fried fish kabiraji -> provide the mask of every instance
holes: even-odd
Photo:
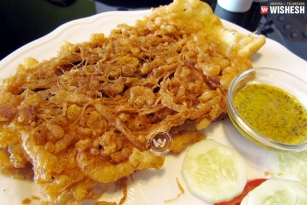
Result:
[[[206,3],[196,0],[176,0],[169,5],[153,8],[151,14],[136,22],[134,26],[120,24],[108,34],[93,34],[89,41],[75,44],[66,42],[60,47],[56,57],[39,62],[33,58],[29,58],[17,67],[16,73],[3,81],[0,88],[0,173],[35,181],[41,187],[42,193],[46,198],[42,204],[79,204],[85,199],[95,199],[101,196],[93,194],[93,188],[96,184],[114,182],[123,180],[137,170],[142,170],[150,168],[159,169],[163,166],[165,156],[158,156],[150,153],[147,148],[149,140],[159,132],[171,132],[174,142],[172,151],[177,154],[186,146],[203,138],[200,130],[206,128],[210,123],[226,113],[225,96],[229,85],[234,76],[252,67],[250,58],[265,42],[265,37],[252,34],[241,34],[236,31],[225,28],[220,20]],[[181,130],[177,132],[171,131],[186,122],[195,123],[195,130]]]

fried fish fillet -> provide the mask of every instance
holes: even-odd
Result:
[[[33,180],[41,187],[46,200],[43,204],[79,204],[85,199],[100,198],[93,193],[93,187],[98,183],[114,182],[131,174],[135,171],[151,168],[160,169],[164,162],[164,157],[151,154],[145,149],[152,137],[161,132],[168,132],[188,121],[193,122],[197,129],[193,131],[174,133],[174,142],[173,152],[178,153],[189,143],[193,143],[201,138],[197,130],[202,130],[219,117],[226,113],[225,96],[229,85],[234,76],[252,67],[249,57],[255,53],[265,42],[265,37],[252,34],[244,35],[224,27],[220,20],[206,3],[196,0],[175,0],[172,4],[152,9],[152,13],[132,26],[120,24],[107,35],[94,33],[89,41],[75,44],[64,43],[56,57],[39,62],[30,58],[18,67],[16,74],[4,80],[0,88],[0,172]]]

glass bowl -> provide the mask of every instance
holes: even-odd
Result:
[[[228,115],[234,125],[242,135],[254,143],[258,145],[272,150],[298,152],[307,150],[307,120],[301,127],[298,123],[292,123],[294,124],[290,133],[293,134],[292,130],[298,129],[297,126],[300,126],[300,129],[304,131],[301,141],[293,143],[284,142],[281,140],[272,139],[272,137],[265,136],[261,130],[256,130],[254,125],[258,119],[261,123],[266,120],[269,125],[272,120],[268,116],[268,120],[261,113],[257,115],[262,117],[253,118],[255,122],[248,122],[249,116],[253,116],[255,111],[254,110],[255,105],[244,114],[242,110],[238,105],[234,103],[235,98],[238,92],[250,85],[273,86],[281,89],[289,95],[291,99],[295,99],[301,106],[303,111],[306,112],[307,108],[307,84],[299,78],[289,73],[277,69],[261,67],[259,68],[252,68],[240,74],[234,78],[229,87],[226,98]],[[279,106],[269,106],[262,102],[267,102],[267,100],[262,101],[259,96],[259,104],[265,105],[265,109],[272,109],[270,110],[266,110],[268,114],[273,113],[272,107],[275,113]],[[278,111],[276,115],[271,117],[275,118],[279,113],[285,120],[286,127],[291,120],[295,119],[296,114],[292,114],[287,117]],[[272,131],[280,133],[284,131],[284,127],[278,130],[277,126],[261,126],[267,128]],[[273,97],[272,95],[268,95],[269,101],[272,101]],[[301,115],[299,119],[307,118],[305,115]],[[275,134],[276,138],[283,135]],[[254,95],[258,101],[258,94]],[[248,98],[250,103],[252,98]],[[292,109],[285,109],[287,111]]]

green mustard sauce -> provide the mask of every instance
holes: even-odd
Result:
[[[296,99],[282,89],[264,84],[251,84],[240,90],[236,95],[234,99],[234,104],[239,114],[249,126],[259,133],[273,140],[283,143],[292,144],[296,144],[304,141],[307,135],[307,111]]]

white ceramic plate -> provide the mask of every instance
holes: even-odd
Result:
[[[14,73],[17,65],[22,62],[24,58],[31,56],[39,60],[48,59],[56,55],[58,49],[64,41],[68,41],[72,43],[87,41],[92,33],[99,33],[103,32],[107,35],[117,24],[122,23],[133,25],[137,19],[142,19],[143,16],[149,14],[149,10],[142,11],[116,12],[108,12],[77,20],[68,23],[61,26],[48,35],[26,45],[9,55],[0,62],[0,77],[4,78]],[[203,204],[201,205],[209,204],[198,198],[193,196],[188,190],[181,175],[181,166],[185,153],[184,151],[179,156],[167,155],[165,164],[160,171],[152,170],[141,171],[133,174],[133,182],[130,178],[128,184],[128,197],[125,204],[143,205],[148,204],[160,205],[171,204]],[[228,119],[221,121],[212,123],[209,128],[204,131],[205,135],[209,138],[213,138],[219,142],[234,148],[245,158],[248,169],[248,179],[268,177],[265,173],[267,171],[266,160],[266,150],[253,144],[240,135]],[[307,62],[293,54],[280,44],[267,38],[267,42],[252,58],[252,62],[255,67],[272,67],[287,71],[307,81]],[[41,197],[37,186],[31,182],[15,180],[0,174],[0,204],[20,205],[24,198],[31,198],[32,195]],[[109,201],[118,201],[122,195],[121,191],[116,192],[111,189],[102,198]],[[163,201],[175,198],[180,192],[176,181],[176,177],[186,192],[172,202],[166,203]],[[248,33],[248,31],[229,22],[223,20],[224,26],[235,29],[243,33]],[[38,204],[39,200],[32,200],[31,204]],[[82,204],[92,204],[89,200]]]

